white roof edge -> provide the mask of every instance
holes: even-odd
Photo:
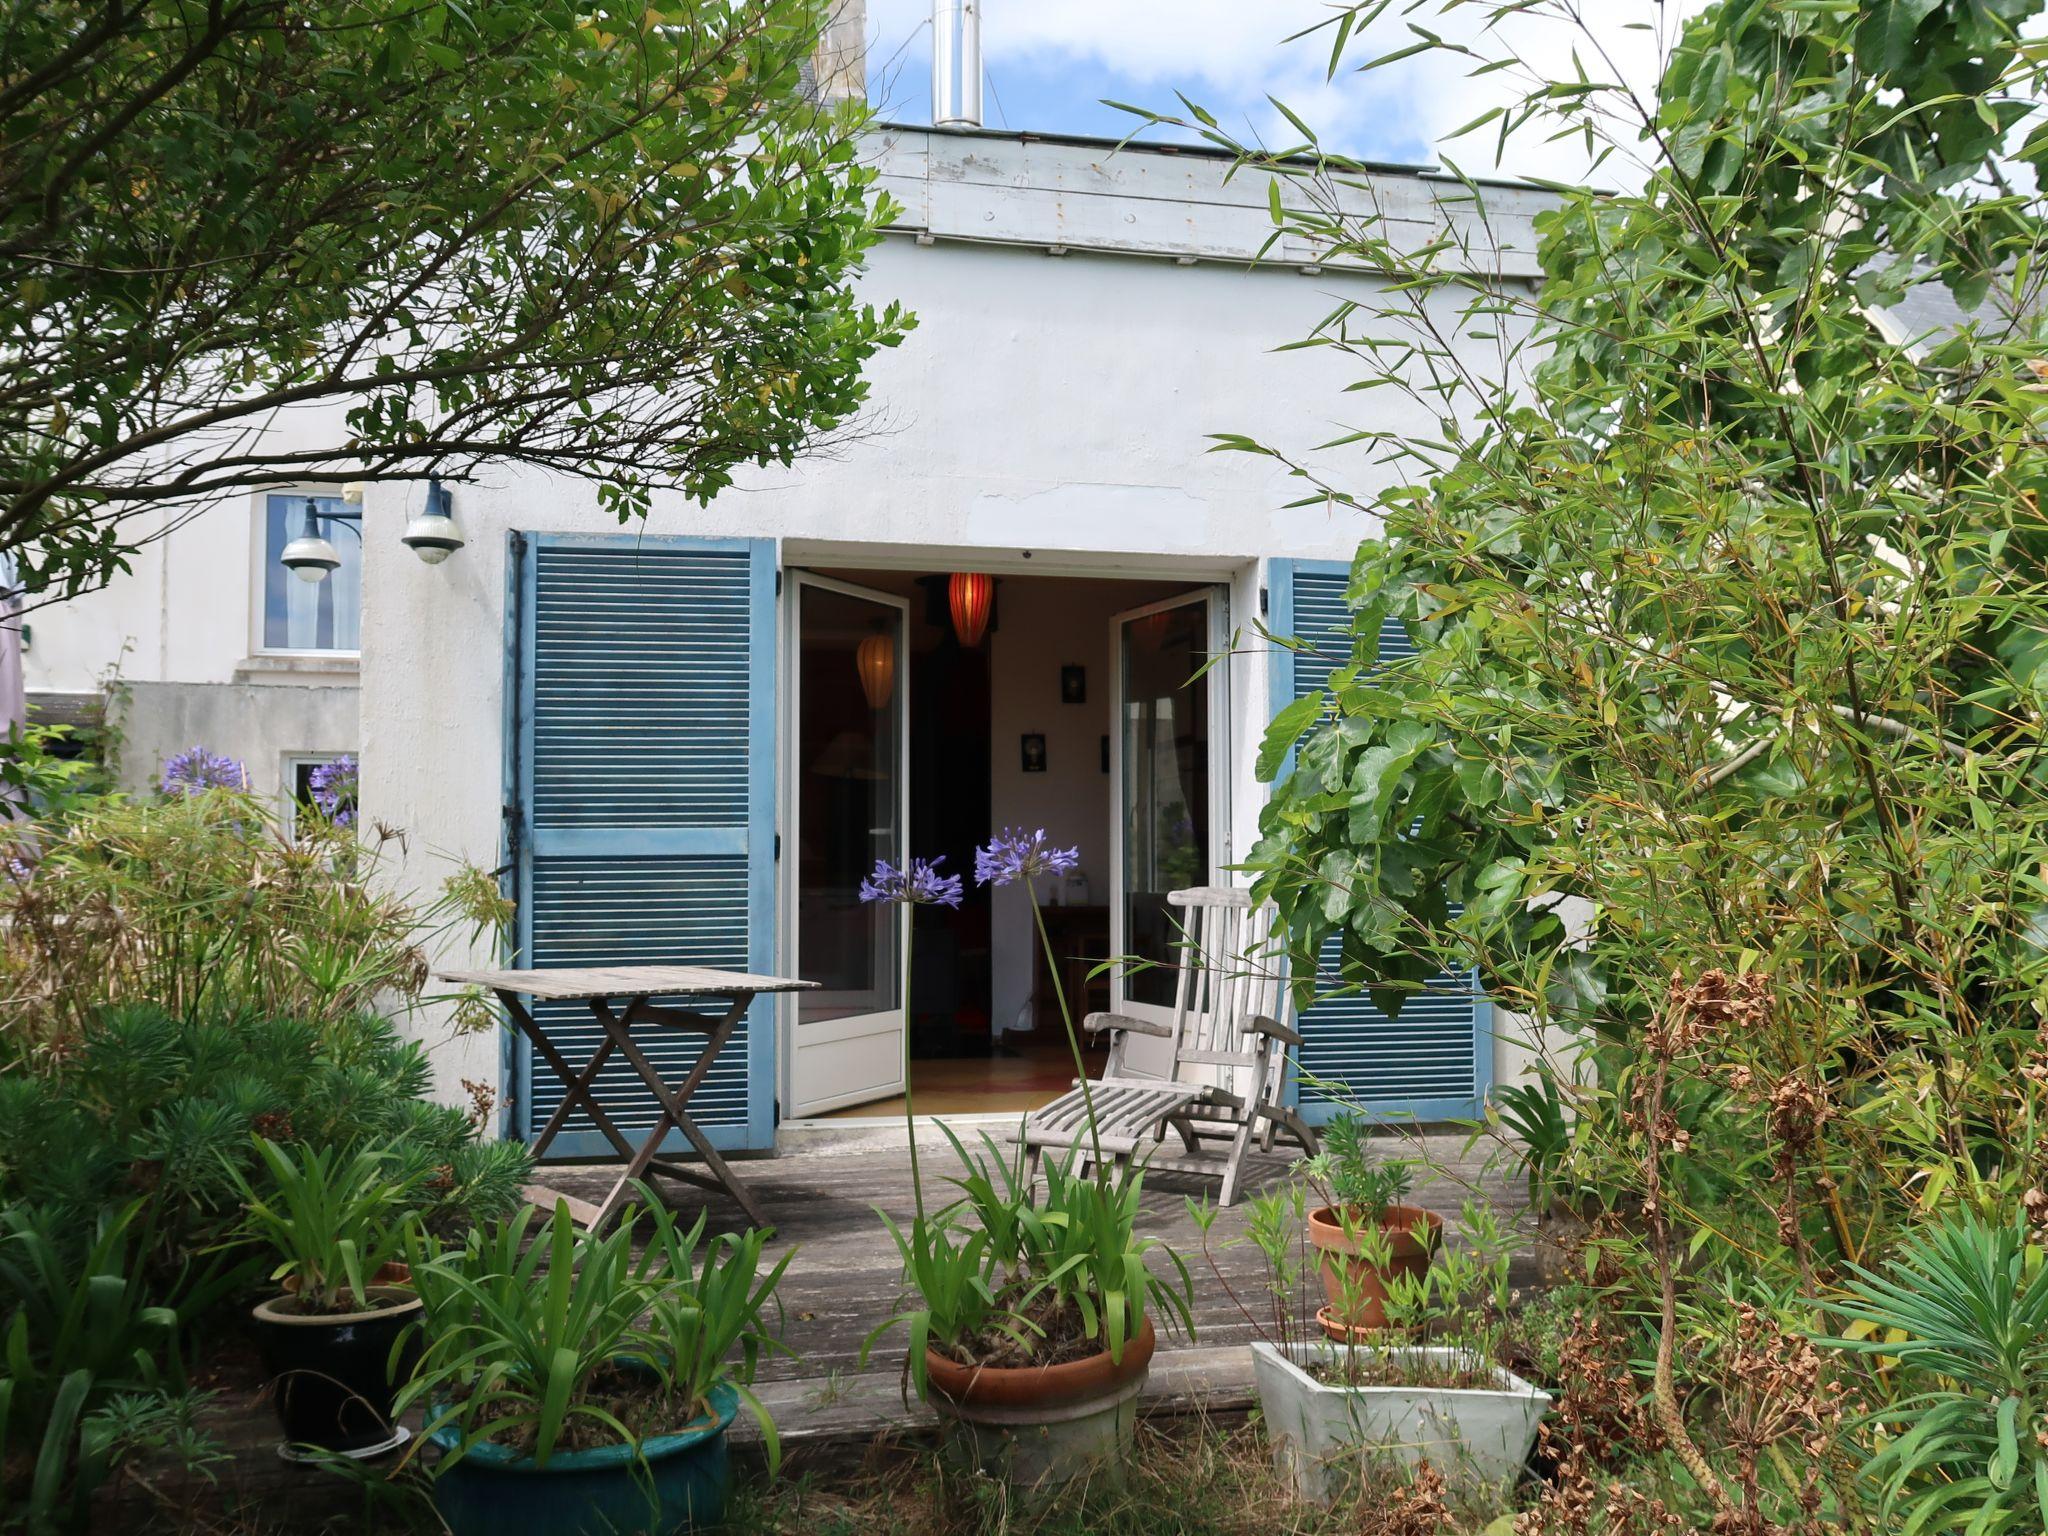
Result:
[[[1323,261],[1315,244],[1291,233],[1274,242],[1267,174],[1232,171],[1228,158],[1068,139],[1044,139],[891,126],[870,129],[864,157],[879,170],[879,184],[901,207],[893,229],[937,240],[1214,261],[1301,266]],[[1533,218],[1557,199],[1537,188],[1483,184],[1484,218],[1459,181],[1390,168],[1346,176],[1345,202],[1361,214],[1377,207],[1401,248],[1417,251],[1450,233],[1466,245],[1460,270],[1539,279]],[[1283,200],[1299,201],[1290,181],[1281,178]],[[1328,263],[1334,268],[1370,269],[1370,263]]]

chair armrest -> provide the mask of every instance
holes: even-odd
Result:
[[[1170,1039],[1172,1032],[1170,1026],[1118,1014],[1097,1012],[1087,1015],[1083,1022],[1083,1029],[1090,1033],[1099,1033],[1106,1030],[1129,1032]]]
[[[1263,1016],[1254,1016],[1250,1022],[1250,1027],[1253,1031],[1298,1047],[1303,1044],[1303,1038],[1296,1030],[1273,1019]]]

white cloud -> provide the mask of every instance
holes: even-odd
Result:
[[[1332,17],[1340,7],[1319,0],[984,0],[982,31],[990,75],[999,93],[1006,73],[1049,70],[1086,83],[1088,95],[1118,98],[1163,111],[1176,110],[1175,90],[1215,112],[1230,130],[1290,143],[1298,136],[1264,100],[1269,94],[1289,104],[1327,143],[1370,158],[1409,158],[1486,110],[1519,94],[1512,70],[1471,80],[1469,62],[1444,54],[1416,55],[1366,75],[1349,67],[1414,41],[1410,22],[1494,56],[1509,53],[1543,78],[1573,78],[1575,51],[1591,78],[1623,81],[1645,92],[1654,85],[1662,40],[1705,0],[1580,0],[1594,17],[1583,35],[1558,20],[1524,16],[1487,28],[1488,5],[1427,0],[1397,7],[1347,50],[1348,66],[1331,81],[1324,79],[1332,33],[1323,31],[1290,43],[1283,40]],[[888,87],[892,108],[921,111],[929,49],[929,0],[868,0],[871,59],[885,75],[892,57],[901,71]],[[1582,142],[1548,145],[1533,124],[1512,141],[1500,168],[1567,179],[1585,175],[1588,162]],[[1470,172],[1494,172],[1495,134],[1489,129],[1441,147]],[[1057,131],[1060,123],[1012,121],[1011,126]],[[1598,174],[1603,182],[1629,178],[1612,164]]]

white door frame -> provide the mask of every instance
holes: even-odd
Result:
[[[1208,799],[1210,866],[1204,878],[1222,884],[1231,859],[1230,782],[1230,720],[1229,585],[1220,582],[1115,614],[1110,621],[1112,728],[1110,734],[1111,761],[1110,892],[1111,954],[1120,957],[1128,954],[1124,849],[1125,791],[1124,787],[1125,667],[1123,628],[1131,620],[1198,602],[1207,603],[1210,661],[1201,681],[1208,691]],[[1164,1025],[1171,1022],[1171,1009],[1129,1001],[1120,967],[1111,976],[1111,1010]],[[1155,1064],[1148,1058],[1158,1057],[1161,1076],[1167,1063],[1164,1044],[1135,1035],[1127,1042],[1140,1073]]]
[[[897,815],[899,861],[908,856],[910,752],[909,598],[785,566],[783,719],[780,734],[782,800],[780,844],[789,854],[780,867],[781,950],[788,974],[796,974],[799,952],[799,904],[796,872],[799,825],[799,733],[802,691],[801,623],[803,590],[808,587],[862,599],[897,611],[896,702],[899,726],[898,757],[900,779]],[[782,1046],[780,1095],[784,1119],[802,1119],[903,1093],[903,1034],[908,1025],[900,999],[905,979],[898,975],[899,1003],[896,1009],[805,1025],[806,1044],[817,1045],[887,1034],[893,1039],[894,1076],[844,1093],[803,1101],[798,1096],[798,994],[784,994],[779,1019]],[[911,907],[897,908],[900,925],[897,964],[907,951]]]

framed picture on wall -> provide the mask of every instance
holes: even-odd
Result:
[[[1047,771],[1047,756],[1046,739],[1044,733],[1026,733],[1021,736],[1021,769],[1027,773],[1042,773]]]
[[[1060,700],[1066,704],[1081,704],[1086,702],[1086,668],[1080,665],[1062,665],[1060,673]]]

